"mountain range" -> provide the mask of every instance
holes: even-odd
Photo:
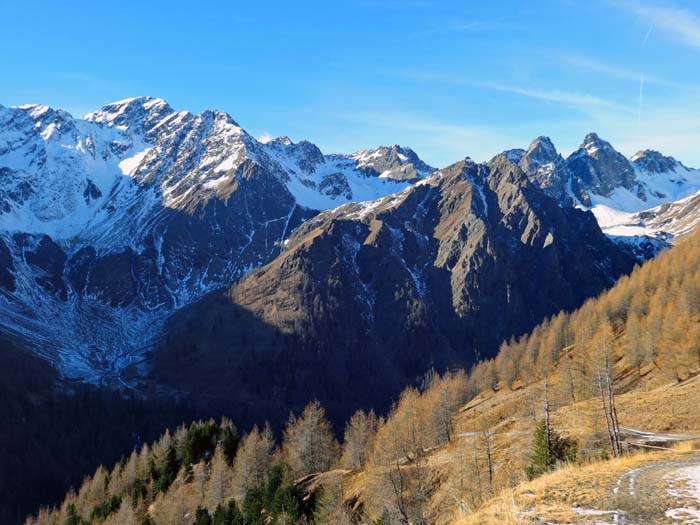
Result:
[[[502,340],[526,332],[548,316],[577,307],[696,225],[700,172],[655,151],[645,150],[628,159],[595,134],[587,134],[580,148],[565,160],[547,137],[539,137],[525,150],[509,150],[484,164],[465,159],[439,170],[423,162],[411,148],[394,146],[348,154],[325,155],[313,144],[284,137],[262,142],[251,136],[226,113],[175,111],[162,99],[143,97],[112,103],[80,119],[39,104],[0,109],[0,306],[2,335],[50,361],[65,378],[138,391],[148,385],[171,392],[249,407],[305,402],[314,395],[341,412],[387,400],[431,367],[464,366],[494,354]]]

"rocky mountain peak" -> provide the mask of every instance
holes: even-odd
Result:
[[[640,169],[649,173],[659,174],[664,173],[674,172],[680,167],[684,166],[674,158],[669,156],[665,156],[659,152],[655,150],[646,149],[646,150],[639,151],[634,155],[630,159],[633,165]]]
[[[590,193],[609,198],[614,190],[621,187],[630,190],[636,191],[639,198],[644,198],[644,190],[636,184],[635,172],[632,166],[625,156],[614,149],[611,144],[603,140],[595,133],[587,134],[578,150],[573,153],[566,161],[573,178],[572,188],[578,200],[588,207],[592,204]]]
[[[573,201],[569,193],[568,187],[571,176],[564,158],[559,154],[550,138],[545,136],[539,136],[533,141],[520,159],[518,164],[532,182],[562,205],[571,205]]]
[[[54,109],[46,105],[36,104],[26,104],[15,108],[32,122],[35,130],[42,134],[43,140],[51,140],[56,141],[68,133],[76,134],[76,128],[74,120],[71,114],[65,111],[58,109]]]
[[[580,148],[586,150],[589,154],[593,154],[597,148],[602,147],[611,147],[609,143],[601,139],[598,134],[594,132],[590,132],[585,136]]]
[[[291,169],[297,170],[304,175],[309,175],[314,174],[318,166],[325,163],[325,157],[319,148],[313,143],[303,140],[296,143],[286,136],[282,136],[263,143],[266,150],[272,153],[274,157],[281,159],[284,164],[288,165],[291,161],[296,167]]]
[[[507,156],[511,161],[518,164],[525,154],[527,150],[520,148],[514,148],[512,149],[506,150],[502,153]]]
[[[579,148],[579,151],[585,151],[586,154],[596,158],[600,158],[606,155],[624,156],[616,150],[611,144],[611,143],[603,139],[595,132],[589,132],[584,138]]]
[[[546,136],[539,136],[528,146],[527,154],[531,156],[543,156],[548,159],[554,159],[558,154],[556,149],[550,138]]]
[[[295,144],[288,136],[284,135],[279,137],[278,137],[268,142],[269,143],[277,143],[281,144],[285,146],[292,146]]]
[[[121,100],[104,106],[99,110],[85,115],[83,119],[89,121],[117,127],[121,129],[128,129],[136,133],[142,133],[147,131],[165,117],[175,112],[165,100],[148,96],[142,96]]]

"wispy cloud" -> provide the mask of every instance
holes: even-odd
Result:
[[[556,89],[526,88],[503,84],[487,82],[483,82],[478,84],[485,88],[514,94],[538,100],[568,105],[575,107],[606,107],[620,109],[628,109],[618,104],[597,96],[588,94]]]
[[[467,31],[471,30],[476,29],[482,26],[483,24],[477,21],[455,21],[449,25],[453,30],[458,31]]]
[[[596,73],[600,73],[609,77],[638,83],[641,71],[610,64],[581,55],[566,53],[560,53],[559,57],[563,63],[582,70]],[[645,83],[650,84],[681,89],[698,89],[694,86],[690,86],[675,82],[659,77],[645,73]]]
[[[417,81],[469,86],[513,94],[528,98],[551,103],[561,104],[580,109],[595,107],[601,107],[627,111],[633,111],[629,108],[609,100],[590,94],[565,90],[534,87],[526,87],[497,82],[485,81],[451,75],[429,72],[404,71],[399,74]]]
[[[646,22],[650,23],[671,38],[685,45],[695,48],[700,49],[700,12],[694,12],[688,9],[669,4],[661,5],[649,3],[642,3],[625,0],[616,0],[615,4]]]
[[[639,97],[638,122],[637,126],[639,130],[641,127],[641,122],[643,102],[644,89],[644,85],[645,79],[644,74],[641,74],[640,78]]]

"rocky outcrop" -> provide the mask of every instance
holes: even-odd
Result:
[[[7,291],[11,292],[15,290],[15,281],[13,273],[14,266],[11,252],[4,240],[0,237],[0,287],[4,288]]]

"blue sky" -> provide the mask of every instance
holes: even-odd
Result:
[[[288,135],[294,140],[310,139],[326,152],[347,152],[393,142],[412,147],[429,162],[440,167],[467,156],[484,161],[503,149],[526,146],[536,135],[549,135],[565,155],[577,147],[586,133],[594,130],[628,155],[649,146],[700,167],[700,1],[565,0],[493,1],[347,0],[331,5],[331,1],[125,2],[0,0],[0,72],[0,105],[42,102],[81,115],[111,101],[144,94],[165,98],[175,108],[198,112],[208,108],[225,110],[253,135]]]

